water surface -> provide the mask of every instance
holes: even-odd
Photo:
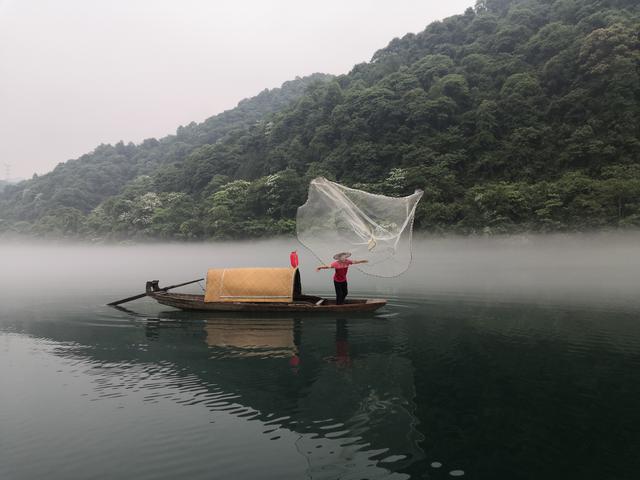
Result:
[[[160,278],[166,284],[197,278],[205,265],[270,265],[280,256],[286,262],[290,243],[145,247],[1,246],[0,361],[0,479],[167,478],[327,479],[422,478],[534,479],[549,478],[631,479],[640,477],[640,331],[636,261],[632,241],[604,242],[597,239],[563,251],[563,240],[534,244],[515,239],[501,244],[439,239],[420,245],[414,268],[399,280],[376,280],[352,274],[352,291],[390,297],[390,305],[374,315],[356,317],[283,315],[264,317],[183,313],[144,299],[119,310],[103,306],[107,301],[137,292],[147,279]],[[328,277],[312,272],[313,261],[303,256],[303,283],[308,291],[328,291]]]

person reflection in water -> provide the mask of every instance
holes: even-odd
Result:
[[[338,319],[336,322],[336,336],[335,340],[336,344],[336,355],[335,359],[337,364],[342,367],[350,367],[352,363],[349,351],[348,329],[346,320],[342,319]]]
[[[336,319],[335,346],[335,354],[323,358],[326,362],[334,364],[338,367],[347,368],[352,366],[352,360],[350,354],[350,349],[348,335],[348,327],[347,320],[343,319]]]
[[[336,304],[341,305],[345,303],[345,300],[348,294],[347,273],[350,265],[360,264],[369,262],[366,260],[350,260],[351,254],[350,252],[342,252],[333,256],[335,261],[329,265],[322,265],[317,267],[316,271],[327,269],[334,269],[335,271],[333,278],[336,295]]]

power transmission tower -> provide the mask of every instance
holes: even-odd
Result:
[[[11,177],[11,169],[12,165],[8,163],[4,163],[5,175],[5,179],[8,183],[10,181]]]

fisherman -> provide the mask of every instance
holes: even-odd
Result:
[[[329,265],[322,265],[317,267],[316,271],[327,269],[334,269],[335,271],[333,278],[336,295],[336,304],[341,305],[345,303],[345,299],[348,295],[347,274],[349,266],[357,264],[367,263],[367,260],[350,260],[351,254],[350,252],[342,252],[333,256],[335,261]]]

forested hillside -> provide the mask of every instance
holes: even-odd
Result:
[[[211,117],[199,124],[195,123],[179,127],[175,135],[170,135],[161,139],[148,139],[138,145],[120,142],[115,145],[100,145],[92,152],[77,159],[61,163],[51,172],[13,186],[0,182],[0,191],[7,189],[0,197],[0,232],[16,232],[40,235],[55,235],[76,236],[88,233],[86,226],[87,215],[104,200],[120,193],[131,183],[135,184],[153,174],[161,167],[168,166],[164,173],[171,172],[171,166],[183,162],[200,147],[222,141],[232,132],[238,133],[253,127],[271,114],[284,108],[302,96],[309,85],[330,80],[332,76],[318,73],[284,83],[280,88],[263,91],[256,96],[242,101],[233,109]]]
[[[640,6],[636,0],[480,0],[475,8],[393,41],[364,64],[356,65],[350,73],[327,81],[311,83],[300,98],[262,118],[227,127],[222,135],[206,135],[201,125],[180,129],[175,137],[133,145],[100,146],[93,154],[57,167],[44,183],[40,178],[6,189],[1,196],[0,213],[5,231],[99,238],[231,238],[293,232],[296,207],[304,201],[308,181],[319,174],[380,193],[403,195],[421,187],[426,192],[417,212],[417,227],[429,231],[452,231],[461,233],[578,230],[640,226]]]

